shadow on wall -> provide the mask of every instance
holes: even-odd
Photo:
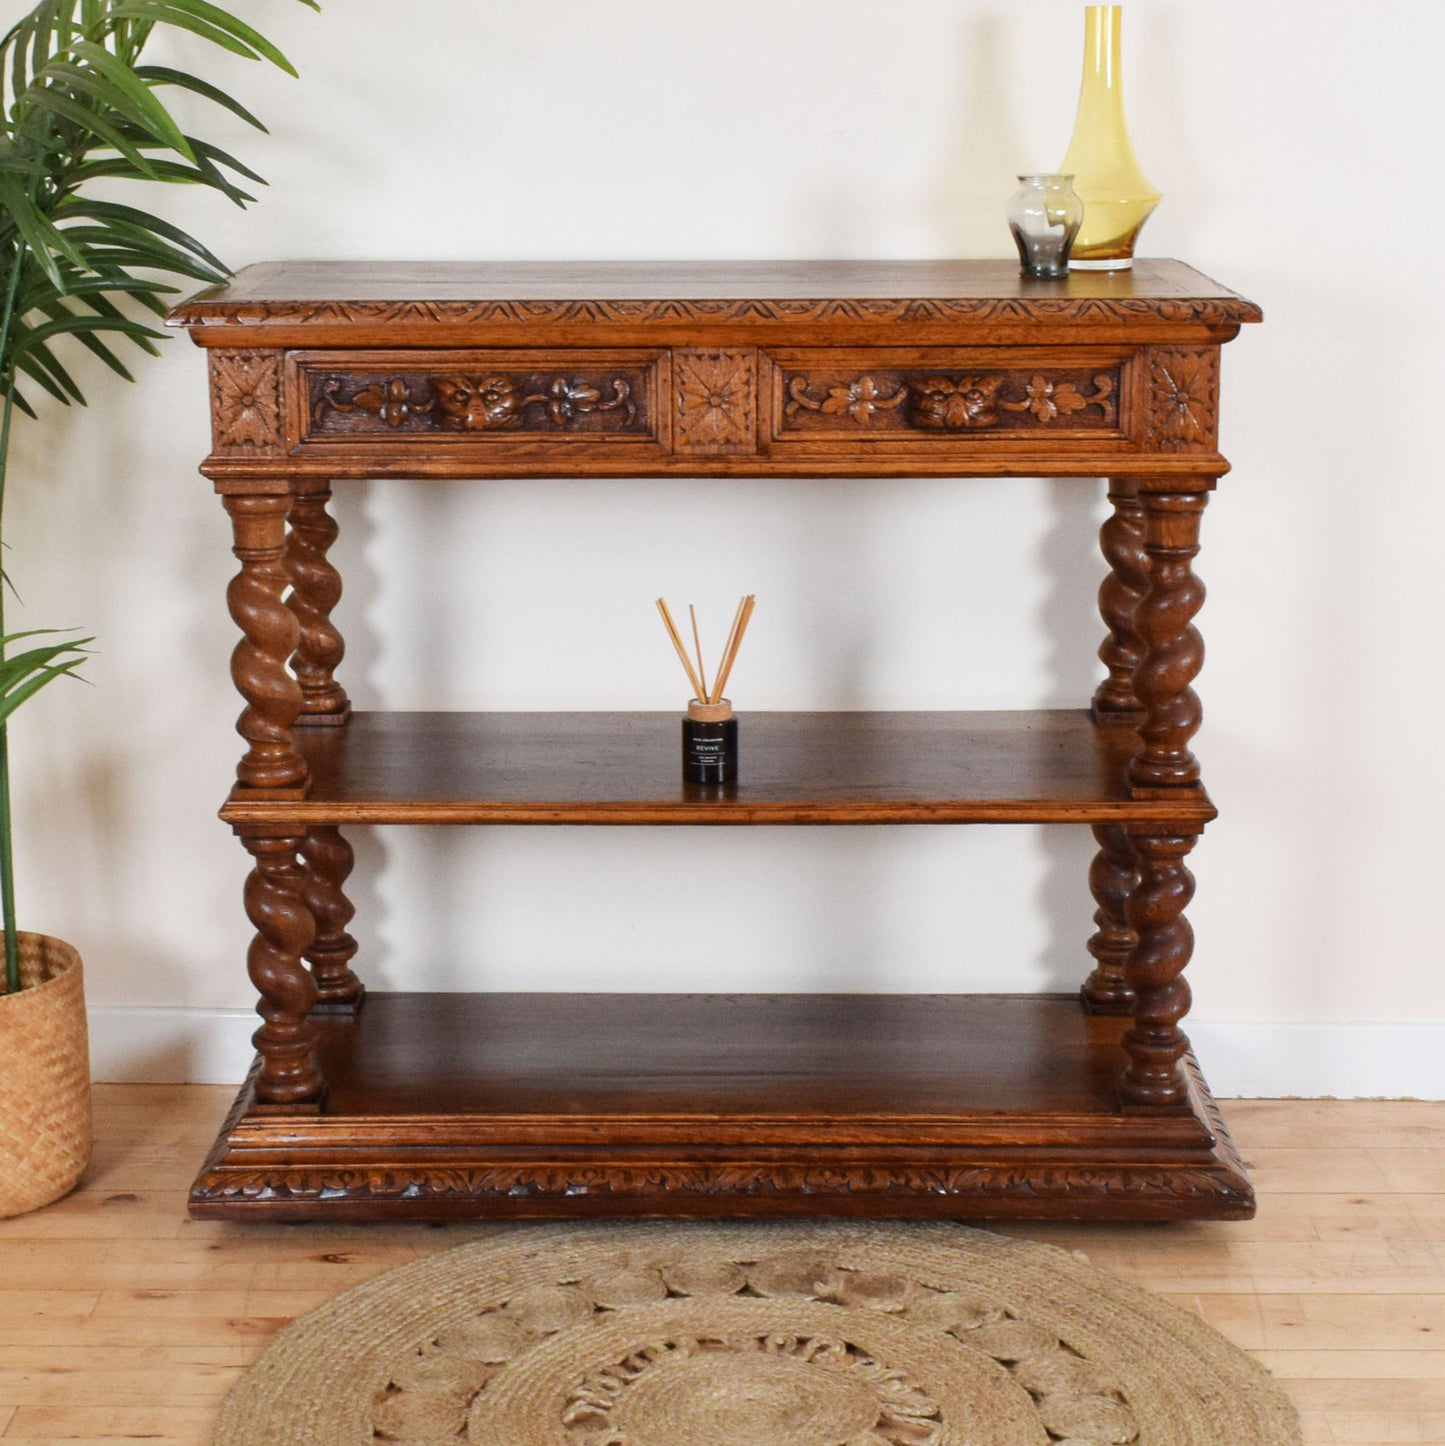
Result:
[[[379,603],[380,575],[369,559],[378,530],[366,503],[365,483],[335,487],[330,508],[340,530],[329,556],[344,580],[343,596],[333,618],[346,642],[346,655],[337,674],[357,710],[371,710],[383,705],[376,679],[380,669],[380,641],[371,620]],[[379,828],[350,828],[344,834],[353,849],[355,864],[346,884],[346,893],[356,912],[347,929],[360,945],[350,965],[369,988],[386,987],[389,958],[382,943],[385,912],[380,884],[388,863],[387,831]],[[405,988],[405,980],[397,977],[389,987]]]
[[[1096,653],[1105,632],[1094,601],[1107,569],[1095,541],[1107,509],[1102,487],[1095,479],[1056,478],[1048,480],[1049,522],[1042,539],[1040,568],[1050,584],[1039,611],[1040,630],[1048,642],[1047,691],[1038,704],[1048,708],[1087,708],[1101,670]],[[1073,992],[1093,966],[1084,947],[1094,906],[1088,888],[1088,872],[1096,847],[1088,827],[1044,827],[1035,831],[1045,864],[1036,905],[1048,928],[1041,964],[1047,982],[1041,987]]]
[[[1012,70],[1005,52],[1013,27],[994,16],[979,16],[960,47],[960,83],[955,91],[957,111],[945,131],[950,141],[930,201],[943,254],[959,257],[997,257],[1013,253],[1004,217],[1004,205],[1015,187],[1021,149],[1007,82]]]

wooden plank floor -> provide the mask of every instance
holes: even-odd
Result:
[[[205,1442],[221,1396],[288,1320],[381,1270],[472,1238],[485,1226],[244,1226],[187,1221],[184,1192],[233,1094],[213,1087],[99,1086],[96,1158],[79,1192],[45,1211],[0,1224],[0,1443]],[[1226,1111],[1260,1190],[1260,1215],[1249,1223],[1140,1226],[1019,1225],[1010,1232],[1084,1251],[1093,1262],[1196,1311],[1277,1373],[1301,1408],[1308,1443],[1445,1443],[1445,1102],[1227,1101]]]

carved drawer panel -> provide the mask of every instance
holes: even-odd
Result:
[[[978,349],[967,352],[800,352],[771,354],[771,436],[774,441],[914,441],[926,445],[942,439],[1041,440],[1043,435],[1074,435],[1091,439],[1125,439],[1129,367],[1122,354],[1021,356],[1017,348],[997,355]]]
[[[661,353],[628,351],[564,353],[543,358],[532,352],[406,353],[301,356],[296,359],[296,389],[301,409],[298,433],[301,442],[387,441],[500,442],[510,439],[658,441]]]

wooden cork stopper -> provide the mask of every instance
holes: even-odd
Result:
[[[693,699],[688,702],[687,715],[690,720],[701,723],[721,723],[732,717],[733,712],[730,700],[723,699],[716,703],[706,703]]]

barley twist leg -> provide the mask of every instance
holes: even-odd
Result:
[[[308,767],[295,749],[293,728],[302,706],[302,692],[286,666],[300,639],[296,618],[283,600],[289,581],[284,563],[285,525],[289,502],[284,494],[228,494],[223,500],[233,522],[234,551],[242,566],[228,587],[228,607],[243,636],[232,654],[232,677],[246,704],[235,726],[249,746],[236,771],[239,786],[270,790],[304,790]]]
[[[1144,653],[1135,625],[1135,612],[1148,587],[1149,559],[1144,547],[1144,519],[1136,478],[1111,479],[1108,495],[1113,511],[1100,530],[1100,548],[1111,569],[1099,589],[1098,608],[1108,631],[1098,654],[1108,673],[1095,692],[1094,705],[1097,716],[1137,712],[1141,706],[1133,685],[1133,675]]]
[[[1145,652],[1134,674],[1134,688],[1145,713],[1139,728],[1142,746],[1129,765],[1129,783],[1146,791],[1198,785],[1199,765],[1188,744],[1203,720],[1200,702],[1191,684],[1205,660],[1202,638],[1191,622],[1204,602],[1204,588],[1191,569],[1197,552],[1200,517],[1208,497],[1204,492],[1144,492],[1142,496],[1146,525],[1145,547],[1150,560],[1150,583],[1133,616]]]
[[[319,1097],[323,1082],[313,1054],[317,1031],[307,1017],[317,1000],[317,985],[301,959],[312,943],[314,925],[302,897],[305,875],[297,856],[304,841],[302,835],[243,836],[242,841],[256,863],[245,885],[245,909],[257,932],[248,952],[248,972],[261,997],[256,1009],[263,1022],[252,1038],[263,1063],[255,1084],[258,1101],[288,1105]]]
[[[1121,1083],[1121,1096],[1130,1104],[1161,1106],[1183,1105],[1188,1094],[1180,1062],[1188,1047],[1188,1039],[1178,1026],[1190,1006],[1190,989],[1182,974],[1192,954],[1193,932],[1183,913],[1194,893],[1194,879],[1184,861],[1197,840],[1195,835],[1135,831],[1132,836],[1141,872],[1127,903],[1127,921],[1138,937],[1128,968],[1128,980],[1134,991],[1133,1025],[1122,1041],[1130,1060]]]
[[[359,947],[345,928],[356,911],[343,889],[355,863],[352,849],[338,827],[318,826],[307,831],[303,852],[307,874],[302,897],[315,922],[315,936],[305,955],[318,988],[318,1010],[329,1013],[354,1013],[364,993],[364,985],[349,966]]]
[[[1137,877],[1135,855],[1127,828],[1120,825],[1096,825],[1092,831],[1099,848],[1089,872],[1090,889],[1097,906],[1094,918],[1097,928],[1085,947],[1096,962],[1081,991],[1086,1012],[1100,1014],[1129,1014],[1135,997],[1126,973],[1137,939],[1126,918],[1126,908]]]
[[[289,513],[290,529],[285,560],[292,587],[289,604],[299,626],[299,642],[293,665],[303,695],[302,724],[343,724],[351,708],[347,695],[335,675],[345,653],[344,639],[331,618],[342,593],[342,578],[327,556],[339,533],[338,525],[328,510],[331,490],[324,480],[304,478],[296,480]]]

